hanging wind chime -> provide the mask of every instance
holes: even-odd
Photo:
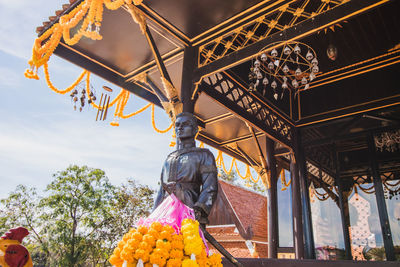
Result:
[[[71,92],[70,96],[72,101],[74,105],[73,107],[76,112],[77,108],[77,103],[79,107],[79,111],[82,112],[83,108],[84,108],[86,100],[86,92],[85,87],[83,83],[81,83]],[[89,105],[94,101],[96,100],[96,97],[92,90],[89,95],[87,102]],[[78,103],[78,98],[79,100],[80,103]],[[80,90],[80,95],[79,93]]]
[[[309,83],[315,79],[319,71],[317,56],[314,50],[306,44],[299,42],[288,42],[277,48],[268,49],[279,44],[274,43],[262,49],[263,53],[252,60],[252,64],[249,75],[249,91],[256,91],[265,96],[268,90],[272,90],[274,99],[283,99],[285,92],[291,90],[297,96],[300,90],[305,89],[309,89]]]
[[[96,121],[98,120],[102,121],[106,120],[109,106],[110,100],[110,96],[106,93],[102,93],[101,96],[99,106],[96,117]],[[114,91],[110,88],[106,86],[103,86],[103,89],[108,92],[112,92]],[[100,118],[99,116],[100,114]]]

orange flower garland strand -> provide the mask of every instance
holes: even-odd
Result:
[[[28,63],[31,67],[25,71],[25,77],[32,79],[38,79],[37,70],[47,62],[60,42],[62,37],[65,42],[69,45],[73,45],[79,42],[82,36],[95,40],[101,40],[100,27],[103,19],[104,5],[111,10],[116,10],[126,3],[131,4],[132,0],[118,0],[114,1],[108,0],[84,0],[70,12],[61,16],[58,23],[56,23],[44,33],[35,40],[32,51],[32,56]],[[70,30],[76,27],[83,19],[83,22],[80,28],[72,38],[70,35]],[[142,2],[139,0],[134,0],[134,4],[137,5]],[[95,29],[93,32],[93,25]]]
[[[48,64],[46,62],[44,65],[44,71],[45,77],[48,87],[57,93],[61,94],[65,94],[71,91],[72,90],[81,82],[85,75],[89,75],[89,72],[85,70],[81,73],[77,80],[70,86],[67,88],[63,90],[60,90],[55,87],[52,83],[49,76],[48,68]]]

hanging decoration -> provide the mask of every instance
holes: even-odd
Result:
[[[253,176],[249,165],[245,163],[246,170],[245,175],[242,175],[242,174],[239,170],[236,159],[232,157],[231,163],[229,169],[227,169],[224,160],[223,156],[223,152],[219,150],[216,159],[215,159],[217,167],[224,171],[224,173],[228,175],[233,169],[234,166],[236,171],[236,172],[241,179],[245,180],[247,185],[251,180],[253,183],[257,183],[260,179],[260,175],[258,173],[256,180]],[[199,146],[200,147],[204,147],[204,143],[202,141]]]
[[[265,96],[268,90],[272,90],[274,99],[279,100],[283,99],[285,92],[290,90],[296,97],[300,90],[309,88],[309,83],[314,80],[319,72],[318,60],[315,51],[309,45],[299,42],[287,42],[280,45],[280,43],[274,43],[262,49],[257,57],[252,60],[249,76],[249,91],[255,91]]]
[[[332,44],[329,44],[327,48],[327,55],[330,60],[335,61],[337,59],[338,53],[337,47]]]
[[[379,134],[374,136],[375,145],[376,149],[382,152],[385,150],[386,151],[390,152],[394,152],[400,149],[400,130],[395,130],[397,131],[390,131]]]
[[[57,23],[55,23],[45,32],[35,40],[32,51],[32,56],[28,63],[31,67],[25,71],[25,77],[32,79],[39,79],[37,72],[40,67],[46,64],[61,40],[62,37],[65,43],[71,46],[77,43],[84,37],[94,40],[101,40],[102,38],[100,31],[101,23],[103,19],[104,6],[108,9],[115,10],[126,4],[131,6],[134,5],[140,5],[143,0],[117,0],[113,1],[109,0],[84,0],[67,14],[62,15]],[[71,31],[75,33],[71,38]]]

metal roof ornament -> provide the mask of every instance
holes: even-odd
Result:
[[[310,82],[316,79],[319,72],[318,60],[315,51],[307,44],[295,41],[293,42],[273,43],[268,46],[263,48],[253,61],[252,67],[254,75],[249,75],[249,79],[252,83],[252,90],[265,96],[268,89],[273,90],[274,94],[272,95],[275,100],[283,99],[286,91],[291,91],[296,97],[300,90],[306,90],[310,88]],[[272,48],[271,52],[267,52]],[[255,78],[258,82],[255,83]]]

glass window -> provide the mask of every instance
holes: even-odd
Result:
[[[350,221],[349,233],[350,233],[352,255],[354,260],[374,260],[372,261],[381,260],[386,260],[385,252],[378,211],[376,202],[375,189],[370,176],[359,176],[354,178],[354,185],[352,189],[348,194],[349,211]]]
[[[318,185],[311,182],[309,188],[313,230],[315,246],[316,259],[323,260],[337,260],[344,259],[344,250],[345,252],[344,243],[341,216],[338,204],[338,200],[333,200],[325,190]],[[336,187],[332,186],[326,190],[330,190],[337,195]]]
[[[281,181],[277,183],[278,212],[279,228],[279,247],[293,247],[293,234],[292,211],[292,189],[290,179],[290,172],[284,169],[284,173],[281,173]]]
[[[387,209],[389,222],[395,251],[396,260],[400,261],[400,173],[396,172],[389,172],[381,175],[383,187]]]

